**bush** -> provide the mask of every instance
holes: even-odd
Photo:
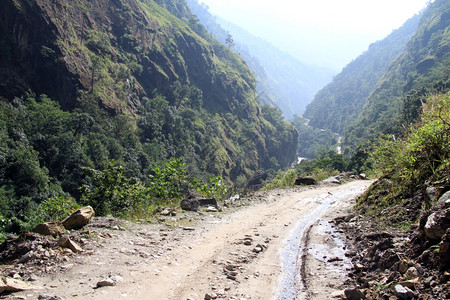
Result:
[[[84,184],[81,189],[82,193],[81,202],[85,205],[91,205],[97,215],[102,216],[109,214],[120,217],[127,216],[138,203],[146,200],[145,187],[138,179],[133,177],[129,178],[124,175],[125,167],[117,165],[112,161],[105,170],[101,171],[89,168],[84,168],[85,173],[91,180],[91,184]]]
[[[150,180],[148,184],[148,192],[159,204],[163,201],[167,201],[170,203],[172,200],[181,198],[182,194],[183,188],[187,183],[187,170],[186,165],[180,158],[173,158],[161,166],[154,166],[151,171],[152,174],[149,175]]]
[[[383,179],[380,184],[360,199],[358,205],[373,205],[377,207],[385,207],[397,204],[403,199],[412,197],[415,190],[426,182],[441,179],[450,176],[450,93],[443,95],[437,95],[429,97],[424,107],[418,123],[412,126],[403,139],[390,135],[376,141],[371,157],[378,173]],[[370,197],[370,195],[382,193],[382,197],[376,198]]]
[[[268,190],[276,188],[281,187],[293,186],[298,175],[297,171],[294,169],[289,169],[285,171],[280,170],[276,173],[275,177],[266,184],[265,184],[263,188],[264,190]]]
[[[213,197],[218,200],[222,200],[229,190],[228,186],[224,184],[223,178],[220,176],[212,176],[208,179],[208,183],[205,183],[195,178],[191,181],[190,185],[195,188],[197,192],[201,193],[204,197],[209,198]]]

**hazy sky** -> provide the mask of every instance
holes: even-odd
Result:
[[[385,37],[395,29],[399,27],[407,20],[426,6],[429,0],[268,0],[197,0],[208,5],[212,14],[217,15],[276,45],[281,49],[288,52],[302,61],[316,65],[329,67],[339,71],[348,63],[368,48],[370,44]]]

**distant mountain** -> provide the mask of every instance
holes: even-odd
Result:
[[[362,54],[350,63],[334,78],[332,82],[318,92],[313,101],[308,105],[303,117],[310,120],[309,125],[321,129],[329,129],[337,133],[342,134],[347,127],[355,120],[361,111],[369,95],[388,68],[389,64],[403,51],[416,30],[420,19],[420,15],[416,15],[410,19],[401,27],[382,40],[370,45],[367,51]]]
[[[386,134],[399,133],[402,129],[402,124],[407,123],[416,119],[422,104],[428,94],[447,91],[450,87],[450,2],[446,0],[434,0],[424,12],[417,29],[414,35],[408,43],[406,48],[390,65],[387,71],[379,81],[367,99],[363,109],[354,123],[350,125],[345,133],[347,144],[354,144],[359,141],[373,137],[379,134]]]
[[[317,91],[330,81],[334,72],[329,69],[317,67],[303,63],[294,58],[290,55],[280,50],[275,46],[253,35],[239,27],[218,17],[212,16],[205,5],[200,5],[197,0],[186,0],[192,10],[198,17],[201,23],[220,41],[226,44],[227,35],[230,34],[235,43],[233,50],[243,57],[256,76],[258,95],[263,102],[273,104],[282,110],[285,117],[290,118],[296,115],[301,115],[304,111],[306,107],[312,100]]]

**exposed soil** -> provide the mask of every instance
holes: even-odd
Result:
[[[53,238],[32,237],[29,242],[33,252],[27,259],[16,258],[9,264],[0,266],[1,275],[19,279],[31,284],[36,288],[3,296],[7,299],[77,299],[261,299],[291,299],[286,292],[286,284],[291,285],[297,299],[330,299],[331,293],[340,294],[349,266],[345,253],[345,246],[340,239],[341,234],[329,222],[337,217],[348,214],[354,202],[355,193],[369,185],[371,181],[354,181],[341,185],[323,185],[316,187],[295,187],[267,192],[258,192],[249,198],[240,200],[221,212],[179,212],[175,217],[163,217],[160,224],[138,224],[106,217],[96,218],[82,231],[72,231],[70,235],[84,250],[77,254],[56,246]],[[112,279],[114,286],[97,287],[97,283],[106,278]],[[297,238],[300,248],[291,253],[285,251]],[[285,266],[291,254],[298,259],[291,268]],[[301,231],[303,236],[296,236]]]

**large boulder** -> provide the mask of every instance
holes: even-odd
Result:
[[[200,206],[205,206],[207,207],[212,206],[216,208],[218,208],[218,203],[215,197],[211,197],[213,198],[207,198],[197,199],[198,202]]]
[[[66,230],[62,223],[60,221],[57,221],[53,222],[47,222],[39,224],[31,230],[33,231],[33,232],[44,235],[50,235],[54,237],[60,236],[66,232]]]
[[[215,197],[211,198],[191,199],[183,199],[180,204],[181,209],[189,211],[197,211],[199,206],[213,207],[217,209],[218,209],[218,203]]]
[[[76,211],[71,215],[62,221],[62,223],[66,229],[80,229],[89,223],[89,220],[96,214],[91,206],[86,206]]]
[[[318,184],[316,180],[314,178],[310,177],[298,177],[295,181],[295,185],[316,185]]]
[[[180,204],[181,209],[188,211],[197,211],[199,206],[199,202],[197,200],[191,199],[183,199]]]
[[[427,217],[427,221],[424,228],[425,235],[432,240],[440,240],[445,233],[448,228],[450,228],[450,207],[436,211]]]

